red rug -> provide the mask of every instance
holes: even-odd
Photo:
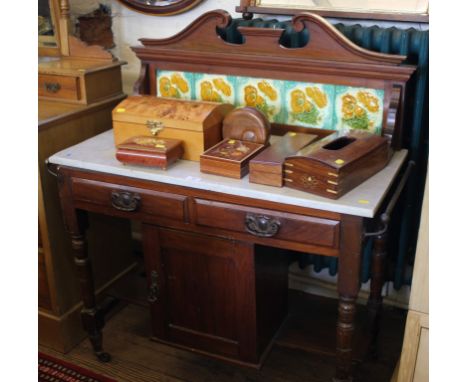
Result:
[[[50,356],[43,353],[39,352],[39,357],[38,368],[39,376],[38,381],[41,382],[117,382],[116,380],[100,375],[81,367],[59,359]]]

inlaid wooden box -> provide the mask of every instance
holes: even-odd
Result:
[[[270,133],[270,126],[269,122],[263,113],[256,109],[251,107],[243,107],[232,111],[227,115],[223,122],[223,136],[224,140],[201,155],[200,164],[200,171],[207,173],[240,179],[248,173],[249,169],[248,165],[250,160],[268,145]]]
[[[286,157],[296,153],[300,149],[314,141],[317,137],[317,135],[311,134],[288,132],[277,141],[250,161],[249,166],[249,182],[274,186],[279,187],[283,187],[283,163]]]
[[[135,136],[156,136],[160,138],[177,139],[183,141],[184,159],[195,161],[200,161],[200,154],[217,143],[222,139],[221,129],[223,119],[228,112],[233,109],[233,105],[208,102],[189,101],[148,96],[131,96],[124,100],[112,112],[114,137],[116,146]]]
[[[136,136],[117,146],[116,157],[121,163],[140,165],[152,167],[159,167],[165,170],[169,166],[183,156],[183,144],[182,140],[166,139],[156,137]]]
[[[284,176],[285,186],[297,189],[333,199],[337,199],[385,167],[393,154],[387,138],[369,133],[357,131],[352,131],[344,134],[336,133],[304,148],[296,154],[285,159],[284,168]]]
[[[202,172],[240,179],[248,173],[248,166],[249,160],[265,147],[265,145],[257,143],[227,138],[209,150],[202,154],[200,162],[200,168]]]

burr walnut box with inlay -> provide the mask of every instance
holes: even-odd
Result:
[[[114,139],[117,146],[134,137],[139,136],[155,137],[163,139],[174,139],[183,141],[184,159],[199,162],[201,153],[219,142],[222,138],[222,122],[227,113],[233,109],[233,105],[210,102],[181,100],[148,96],[131,96],[120,103],[113,111],[112,115],[113,123]]]
[[[333,199],[337,199],[385,167],[392,155],[388,139],[384,137],[365,132],[352,131],[345,133],[335,133],[300,150],[295,154],[285,158],[283,173],[285,186],[297,189]]]

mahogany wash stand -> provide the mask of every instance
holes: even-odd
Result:
[[[274,248],[339,258],[338,287],[339,296],[336,351],[337,361],[335,381],[351,381],[355,305],[360,286],[361,252],[366,239],[375,236],[369,311],[374,319],[372,329],[375,339],[382,300],[387,228],[393,208],[413,167],[410,163],[403,172],[407,151],[401,149],[401,126],[406,82],[414,69],[400,64],[405,57],[371,52],[354,45],[320,17],[309,13],[293,17],[292,22],[297,32],[308,29],[309,41],[303,48],[289,49],[277,43],[284,30],[247,27],[238,27],[244,38],[244,44],[228,44],[218,36],[215,29],[229,26],[231,19],[226,11],[207,12],[177,35],[166,39],[141,39],[143,46],[132,48],[142,61],[141,74],[134,88],[135,93],[157,95],[156,70],[170,70],[364,87],[384,90],[383,134],[391,136],[395,154],[386,168],[338,200],[330,200],[291,189],[277,188],[248,183],[248,179],[236,180],[200,173],[198,162],[180,161],[167,171],[125,166],[116,160],[112,133],[108,132],[49,157],[49,167],[57,176],[65,224],[71,236],[84,307],[82,311],[83,325],[100,360],[107,361],[111,358],[102,349],[102,330],[104,326],[104,310],[96,304],[92,267],[85,243],[87,211],[142,221],[146,271],[154,336],[161,341],[246,365],[260,365],[285,314],[285,289],[287,285],[287,263],[283,252],[276,254]],[[325,131],[284,125],[273,124],[273,131],[280,135],[290,130],[312,132],[323,136]],[[259,247],[272,250],[257,251]]]

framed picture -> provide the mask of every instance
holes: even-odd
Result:
[[[352,1],[346,0],[241,0],[239,5],[236,10],[243,13],[247,18],[254,13],[272,14],[293,15],[302,12],[310,11],[317,14],[327,17],[384,20],[418,22],[428,22],[428,0],[356,0]]]

